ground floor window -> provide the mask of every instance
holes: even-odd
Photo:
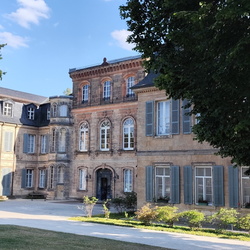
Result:
[[[79,169],[79,190],[87,190],[87,180],[86,182],[87,176],[87,169]]]
[[[155,196],[157,201],[167,201],[167,203],[170,199],[170,167],[156,167],[155,172],[156,172],[155,177]]]
[[[250,176],[246,175],[245,173],[248,168],[249,167],[242,167],[241,180],[242,178],[242,194],[243,206],[249,208],[250,208]]]
[[[198,203],[205,203],[212,204],[212,168],[210,167],[196,167],[195,172],[195,187],[196,185],[195,192],[195,202]]]
[[[131,169],[125,169],[124,172],[124,192],[132,192],[133,190],[133,185],[132,187],[133,180],[132,173],[133,173]]]
[[[39,172],[39,188],[45,188],[46,176],[46,170],[44,169],[40,169]]]
[[[23,169],[22,172],[22,176],[21,187],[24,188],[33,188],[34,186],[34,169]]]

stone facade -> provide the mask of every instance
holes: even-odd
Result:
[[[6,89],[0,88],[0,102],[1,108],[0,121],[0,195],[22,197],[34,191],[48,194],[49,199],[81,199],[84,195],[95,196],[100,200],[118,197],[127,192],[136,191],[139,207],[148,202],[160,205],[168,203],[176,205],[181,209],[195,209],[213,211],[221,207],[235,207],[247,211],[244,207],[250,204],[250,178],[244,175],[245,168],[232,168],[229,158],[222,158],[215,155],[216,150],[205,143],[200,144],[195,140],[191,130],[197,119],[184,115],[189,110],[185,108],[186,100],[171,100],[166,97],[165,91],[161,91],[154,86],[153,80],[157,75],[151,74],[145,75],[141,57],[132,57],[109,61],[105,59],[102,64],[91,67],[70,69],[69,75],[72,80],[73,92],[71,96],[56,96],[48,98]],[[9,106],[13,110],[8,114]]]

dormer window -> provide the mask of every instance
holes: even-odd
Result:
[[[11,117],[13,112],[13,104],[6,102],[4,103],[3,114],[4,116],[8,116]]]
[[[33,120],[34,120],[35,112],[34,108],[30,107],[28,107],[28,119]]]

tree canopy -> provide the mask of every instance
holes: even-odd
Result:
[[[0,69],[0,80],[2,80],[2,75],[6,73],[4,72]],[[0,44],[0,50],[1,52],[1,48],[5,46],[7,44]],[[0,52],[0,61],[2,58],[2,56]]]
[[[135,43],[135,48],[145,59],[146,70],[160,73],[159,77],[155,80],[155,84],[161,89],[165,89],[168,96],[177,99],[189,99],[192,110],[190,114],[199,115],[199,122],[193,128],[197,141],[207,141],[212,146],[218,149],[218,153],[223,157],[231,157],[234,164],[250,166],[250,70],[250,0],[209,0],[205,1],[191,0],[128,0],[126,4],[120,7],[121,18],[127,20],[128,30],[132,32],[128,39],[129,43]]]

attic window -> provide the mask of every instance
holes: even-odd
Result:
[[[5,101],[4,106],[3,112],[4,116],[8,116],[11,117],[12,115],[13,109],[13,105],[10,103],[6,102]]]
[[[30,107],[28,109],[28,119],[33,120],[34,120],[35,112],[34,108]]]

